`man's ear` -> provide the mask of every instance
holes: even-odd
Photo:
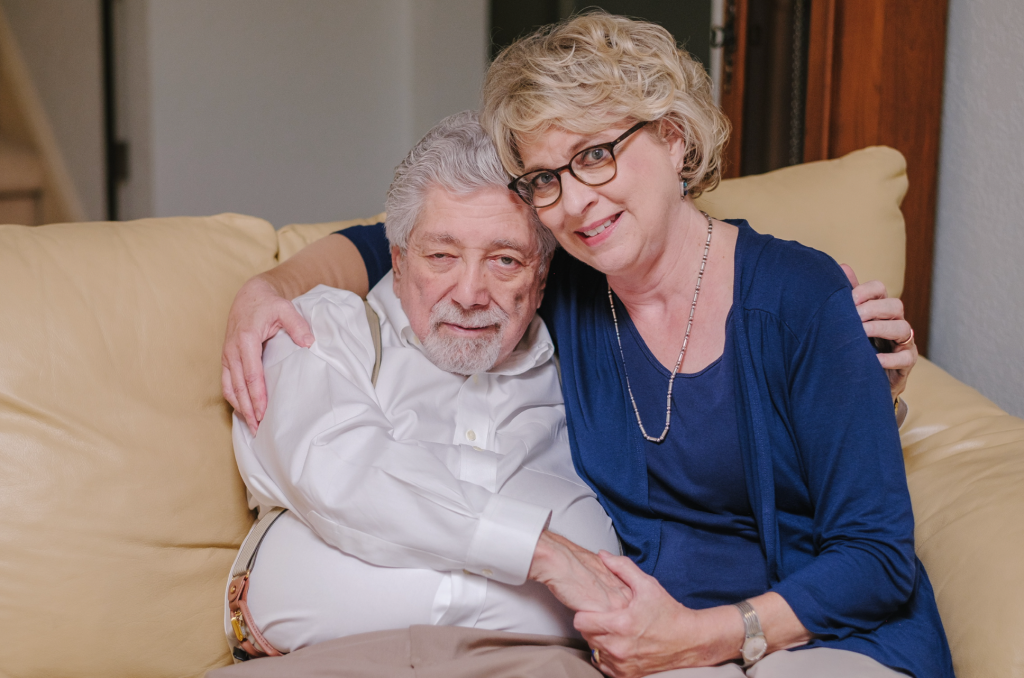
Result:
[[[537,309],[539,309],[542,303],[545,294],[548,275],[550,272],[550,265],[553,258],[553,255],[548,257],[542,278],[540,279],[537,300]]]
[[[402,274],[402,270],[401,266],[403,262],[403,258],[401,250],[396,246],[391,246],[391,253],[393,276],[393,288],[397,296],[398,294],[398,287]]]

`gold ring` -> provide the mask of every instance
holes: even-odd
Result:
[[[591,658],[592,662],[596,665],[600,665],[600,653],[599,649],[593,649]]]
[[[914,331],[912,327],[911,329],[911,333],[907,340],[901,342],[897,342],[897,345],[901,346],[905,346],[909,344],[913,341],[914,337]]]

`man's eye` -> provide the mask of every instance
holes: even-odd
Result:
[[[431,256],[435,259],[443,259],[449,256],[444,253],[435,253]]]
[[[515,259],[511,257],[507,256],[499,257],[499,261],[504,265],[509,266],[513,265],[517,263]]]

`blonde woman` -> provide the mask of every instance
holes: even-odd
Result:
[[[558,341],[575,464],[612,517],[628,557],[603,560],[633,591],[626,609],[577,613],[576,623],[608,674],[624,676],[731,661],[764,662],[758,675],[812,675],[850,675],[952,676],[951,660],[927,576],[913,552],[913,520],[900,449],[888,383],[863,332],[841,268],[824,254],[759,234],[744,222],[720,222],[697,210],[691,199],[717,184],[729,124],[713,104],[705,71],[659,26],[598,13],[586,15],[520,40],[500,54],[488,72],[481,122],[494,139],[515,191],[534,208],[568,255],[552,266],[544,313]]]
[[[897,369],[890,385],[869,342],[840,266],[819,252],[760,234],[744,222],[715,220],[697,210],[691,199],[717,184],[729,125],[712,102],[704,70],[657,25],[593,12],[543,30],[505,49],[488,71],[481,121],[492,136],[517,194],[535,210],[563,247],[553,261],[541,312],[558,345],[573,458],[578,474],[593,488],[614,523],[627,556],[575,563],[572,546],[546,535],[538,543],[530,578],[551,582],[555,595],[577,611],[575,624],[593,649],[593,662],[607,675],[629,677],[674,670],[683,677],[953,676],[951,660],[927,575],[914,553],[913,519],[892,403],[916,357],[911,330],[889,300],[873,299],[859,307],[868,330],[901,343],[887,366]],[[255,428],[261,408],[259,342],[283,327],[302,344],[312,342],[283,301],[322,281],[365,291],[386,265],[386,243],[368,230],[331,239],[243,288],[232,311],[225,351],[225,395]],[[608,569],[629,588],[624,596],[589,596],[566,589],[566,572],[575,567]],[[885,295],[858,289],[862,300]]]

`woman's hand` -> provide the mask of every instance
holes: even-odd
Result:
[[[245,420],[254,435],[266,411],[267,395],[262,362],[263,343],[283,328],[297,345],[307,347],[312,346],[313,338],[309,325],[290,301],[282,296],[271,281],[260,275],[248,280],[237,293],[229,313],[225,341],[222,353],[222,389],[224,397]]]
[[[884,284],[879,281],[871,281],[863,284],[859,283],[856,275],[850,266],[843,264],[843,269],[854,288],[853,297],[867,336],[890,340],[893,345],[893,351],[889,353],[879,353],[878,357],[889,378],[893,400],[905,390],[908,377],[918,358],[918,351],[915,343],[912,339],[912,329],[904,317],[903,303],[898,299],[889,298]],[[909,342],[901,344],[909,338]]]
[[[677,668],[712,666],[737,657],[745,636],[743,621],[739,610],[731,605],[703,610],[692,610],[679,603],[652,577],[642,572],[629,558],[615,556],[603,551],[599,555],[602,562],[631,589],[632,599],[624,610],[605,612],[580,611],[576,614],[574,626],[598,654],[600,671],[615,678],[634,678]]]
[[[611,572],[599,556],[552,532],[545,530],[538,541],[528,578],[545,584],[559,601],[574,611],[607,612],[625,608],[632,595],[628,586]]]

